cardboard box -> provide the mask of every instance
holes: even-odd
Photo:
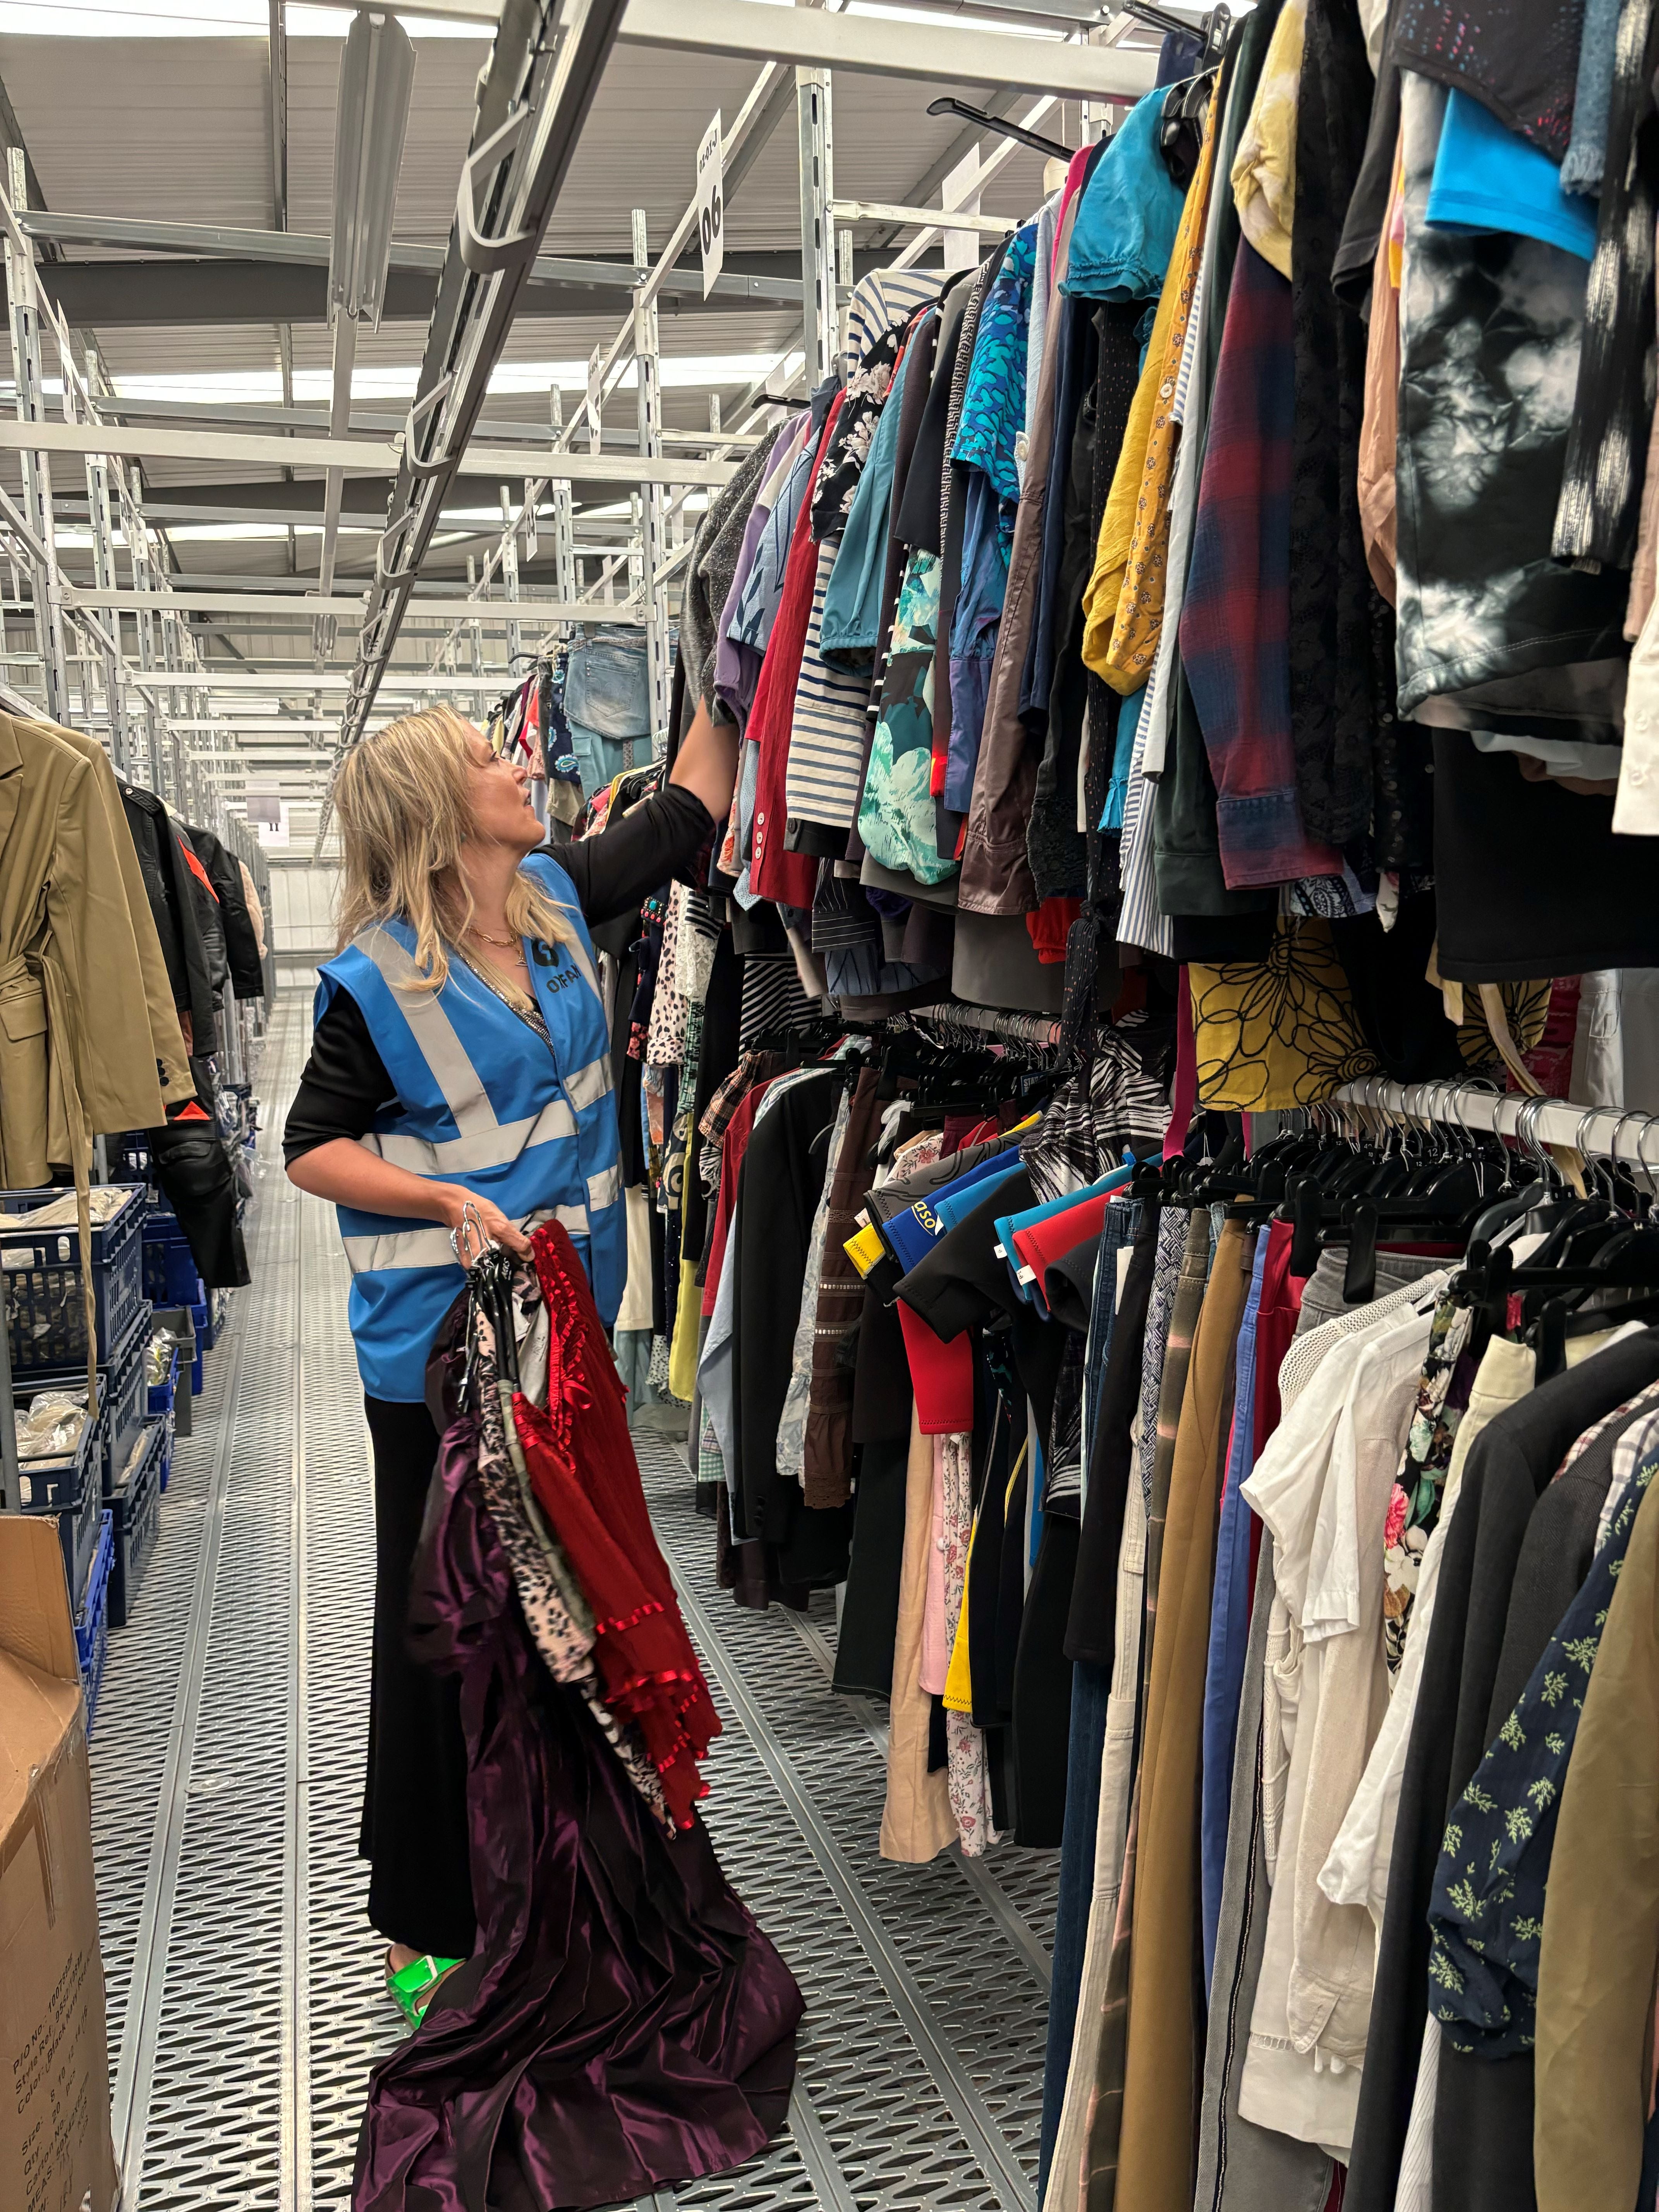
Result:
[[[24,1516],[0,1516],[0,2212],[111,2211],[118,2191],[111,2133],[105,1996],[91,1844],[89,1770],[76,1648],[56,1524]]]

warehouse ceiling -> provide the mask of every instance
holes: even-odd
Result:
[[[24,149],[42,285],[108,380],[118,420],[242,430],[326,431],[333,356],[326,302],[338,81],[349,12],[273,1],[0,0],[0,139]],[[544,447],[555,385],[567,419],[586,389],[588,358],[628,318],[633,210],[642,209],[653,258],[692,198],[696,147],[717,110],[729,126],[756,80],[756,62],[621,44],[614,47],[490,386],[479,436],[494,447],[524,440],[526,476]],[[707,303],[694,260],[659,301],[665,419],[670,429],[708,430],[712,395],[727,411],[765,378],[778,385],[798,367],[800,211],[793,98],[785,98],[781,118],[729,195],[725,283]],[[350,430],[391,438],[412,399],[490,39],[487,27],[405,15],[416,63],[398,184],[386,313],[378,330],[361,330],[350,386]],[[324,482],[319,469],[147,458],[141,470],[145,505],[179,587],[315,583],[322,543]],[[944,91],[1018,113],[1026,95],[838,71],[833,84],[834,185],[838,198],[938,205],[943,178],[972,145],[1003,143],[927,106]],[[458,477],[421,572],[422,584],[465,591],[469,555],[478,565],[500,538],[500,473]],[[202,653],[214,667],[299,677],[319,664],[289,619],[193,617]],[[391,479],[366,473],[344,479],[334,590],[356,591],[371,573]],[[1075,0],[1051,16],[975,4],[884,6],[853,0],[854,9],[927,27],[952,21],[1026,37],[1063,39]],[[82,470],[65,458],[53,471],[59,557],[71,582],[93,582]],[[597,482],[576,488],[578,547],[620,545],[629,526],[629,486]],[[1042,157],[1021,149],[985,189],[982,211],[1018,220],[1042,199]],[[631,371],[605,406],[606,449],[635,446]],[[866,222],[855,227],[856,270],[878,264],[907,234]],[[544,528],[520,575],[526,595],[551,593],[550,534]],[[1080,143],[1085,117],[1075,100],[1053,106],[1042,129],[1067,145]],[[1128,45],[1157,41],[1124,17],[1107,34]],[[18,456],[0,458],[0,483],[16,492]],[[349,635],[334,642],[329,667],[350,666]],[[58,412],[49,347],[46,413]],[[24,631],[14,615],[6,634],[14,657]]]

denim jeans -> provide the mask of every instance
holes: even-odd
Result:
[[[609,739],[648,738],[651,730],[647,665],[643,642],[633,634],[600,630],[577,646],[568,659],[563,707],[571,724]]]
[[[573,719],[569,724],[572,744],[585,797],[591,799],[626,769],[643,763],[649,748],[647,740],[611,738]]]

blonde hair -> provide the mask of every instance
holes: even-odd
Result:
[[[441,706],[400,717],[359,741],[343,757],[336,777],[332,799],[342,832],[343,870],[337,924],[341,950],[369,925],[401,918],[415,930],[417,981],[409,988],[436,991],[449,977],[448,946],[459,944],[471,926],[476,908],[459,860],[473,828],[470,774],[477,763],[471,742],[478,733],[454,708]],[[566,915],[538,883],[520,872],[507,893],[507,921],[512,934],[549,944],[574,942],[575,933]]]

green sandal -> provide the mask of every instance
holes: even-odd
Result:
[[[391,1953],[387,1952],[385,1979],[387,1992],[404,2016],[411,2028],[418,2028],[439,1984],[462,1960],[425,1954],[395,1972],[391,1966]]]

